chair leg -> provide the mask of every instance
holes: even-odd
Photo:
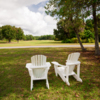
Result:
[[[68,86],[70,86],[69,80],[69,76],[66,76],[66,81],[65,81]]]
[[[65,81],[68,86],[70,86],[69,79],[69,73],[68,75],[69,71],[69,67],[68,65],[65,69],[66,75],[66,80]]]
[[[33,81],[31,77],[31,85],[30,89],[32,92],[33,85]]]
[[[82,79],[80,77],[80,64],[78,64],[77,67],[77,74],[73,75],[76,80],[80,82],[82,82]]]
[[[49,90],[49,83],[47,78],[46,80],[46,85]]]
[[[78,74],[74,74],[73,76],[77,81],[82,82],[82,79],[81,78],[76,75]]]
[[[55,72],[56,76],[58,76],[57,69],[58,66],[56,65],[54,65]]]

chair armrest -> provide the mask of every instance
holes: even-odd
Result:
[[[50,62],[46,62],[46,64],[49,68],[51,66]]]
[[[33,74],[32,69],[28,68],[29,74],[31,77]]]
[[[58,62],[55,61],[51,62],[51,63],[58,66],[59,65],[60,65]]]
[[[58,66],[63,67],[68,67],[65,65],[61,65],[61,64]]]
[[[55,61],[51,62],[52,64],[62,67],[68,67],[66,65],[62,65]]]
[[[75,61],[77,62],[66,62],[66,65],[70,66],[71,65],[77,65],[81,63],[80,61]]]
[[[26,68],[30,69],[31,68],[37,69],[40,68],[46,68],[51,66],[50,62],[45,62],[47,63],[43,66],[33,66],[32,63],[28,63],[26,64]]]

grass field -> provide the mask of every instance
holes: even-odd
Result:
[[[26,49],[1,49],[0,52],[0,100],[100,100],[100,58],[98,55],[98,57],[94,55],[94,48],[87,48],[87,52],[82,52],[80,48],[30,48]],[[66,83],[63,82],[59,76],[57,77],[55,76],[54,69],[53,65],[51,65],[48,75],[49,85],[50,85],[50,89],[47,89],[45,80],[39,81],[34,81],[34,87],[32,91],[30,91],[30,77],[28,71],[25,67],[26,63],[30,63],[30,57],[36,54],[42,54],[47,56],[47,61],[49,62],[56,61],[62,64],[65,64],[65,62],[69,53],[73,53],[71,52],[80,52],[81,54],[79,61],[81,61],[81,67],[80,72],[83,83],[77,82],[74,78],[70,76],[69,80],[70,84],[70,86],[67,86]]]
[[[53,45],[67,45],[80,44],[78,43],[61,43],[61,41],[47,40],[34,40],[30,41],[22,41],[16,42],[18,41],[13,41],[10,43],[9,43],[6,41],[0,41],[0,47],[6,47],[19,46],[40,46]],[[83,43],[84,45],[89,44],[89,45],[93,45],[95,43]]]

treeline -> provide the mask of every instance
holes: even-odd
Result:
[[[53,35],[48,35],[38,36],[28,35],[24,35],[23,41],[24,40],[54,40],[55,36]]]
[[[0,28],[0,40],[6,39],[6,41],[7,39],[10,43],[12,39],[13,41],[13,39],[18,41],[21,40],[54,40],[55,36],[53,35],[48,35],[38,36],[28,35],[24,35],[24,33],[22,29],[20,27],[18,28],[14,26],[9,25],[5,25],[1,27]]]

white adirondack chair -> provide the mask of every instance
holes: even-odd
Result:
[[[46,56],[42,55],[34,55],[36,56],[32,56],[31,59],[31,63],[27,63],[26,66],[27,70],[28,69],[30,77],[31,77],[31,83],[30,88],[32,91],[33,85],[33,81],[36,80],[42,80],[46,79],[46,85],[49,90],[49,85],[48,78],[47,73],[48,75],[48,71],[51,65],[49,62],[46,62]]]
[[[54,61],[51,63],[55,65],[54,66],[56,77],[59,73],[59,75],[64,82],[66,82],[67,85],[70,85],[69,80],[69,76],[72,75],[73,75],[73,76],[77,81],[82,82],[82,79],[80,77],[80,61],[78,61],[78,59],[80,55],[80,53],[76,52],[77,53],[72,53],[68,55],[68,60],[67,58],[66,62],[67,60],[66,65],[62,65],[55,61]],[[74,69],[76,65],[77,67],[77,75],[74,71]],[[58,67],[59,66],[61,67]]]

